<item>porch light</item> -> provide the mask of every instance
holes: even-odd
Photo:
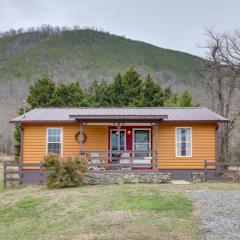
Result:
[[[127,133],[129,136],[131,134],[131,130],[128,130]]]

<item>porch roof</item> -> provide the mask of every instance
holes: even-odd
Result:
[[[178,108],[174,107],[174,108],[157,107],[153,108],[139,107],[140,108],[134,107],[136,108],[37,108],[32,110],[28,112],[24,115],[19,116],[9,121],[13,123],[44,122],[74,122],[78,121],[93,122],[117,122],[121,121],[128,122],[155,122],[160,120],[173,122],[178,121],[191,121],[196,122],[200,121],[207,122],[226,122],[229,120],[221,116],[206,108],[200,107],[192,107]]]

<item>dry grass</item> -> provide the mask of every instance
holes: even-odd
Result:
[[[163,189],[167,191],[174,192],[194,191],[228,191],[235,190],[240,191],[240,183],[228,182],[208,182],[204,183],[199,183],[187,185],[175,185],[173,184],[163,185],[162,188]]]
[[[34,239],[38,240],[73,239],[87,240],[116,239],[134,239],[138,240],[145,239],[157,240],[166,239],[173,239],[186,240],[199,239],[200,233],[197,222],[198,213],[199,209],[185,196],[184,192],[189,191],[201,191],[240,190],[240,184],[232,183],[208,183],[185,185],[175,185],[171,184],[163,185],[123,185],[101,186],[88,186],[80,188],[75,188],[55,190],[48,190],[44,187],[28,187],[8,188],[4,190],[2,184],[2,166],[0,165],[0,238],[5,240],[22,239],[27,240]]]
[[[80,188],[76,188],[56,190],[48,190],[43,187],[25,187],[18,189],[8,189],[0,192],[0,234],[1,238],[6,240],[17,239],[82,239],[180,239],[182,240],[197,239],[198,231],[192,213],[192,203],[183,193],[179,193],[162,190],[162,185],[116,185],[112,186],[88,186]]]

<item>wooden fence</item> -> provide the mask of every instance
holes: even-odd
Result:
[[[205,161],[204,163],[204,167],[205,181],[210,180],[229,181],[240,181],[240,162],[211,162]]]
[[[7,183],[13,184],[12,183],[24,184],[22,183],[33,183],[41,185],[45,184],[44,183],[44,170],[42,162],[38,163],[22,163],[10,162],[6,161],[5,163],[4,161],[3,180],[4,186],[6,189]]]

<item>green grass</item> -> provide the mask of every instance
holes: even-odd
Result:
[[[182,217],[187,214],[189,216],[191,213],[191,201],[189,200],[181,193],[171,194],[163,192],[155,192],[147,194],[144,192],[143,194],[130,191],[126,191],[118,195],[117,199],[110,201],[109,208],[113,210],[136,210],[140,211],[143,209],[149,211],[166,212],[173,215],[178,217]]]
[[[182,193],[164,190],[163,191],[161,185],[115,185],[111,186],[87,186],[80,188],[76,188],[56,190],[48,190],[43,187],[25,187],[18,189],[8,189],[0,192],[0,235],[3,240],[22,239],[26,240],[31,239],[98,239],[166,239],[198,239],[198,229],[194,218],[192,214],[193,208],[191,201]]]

